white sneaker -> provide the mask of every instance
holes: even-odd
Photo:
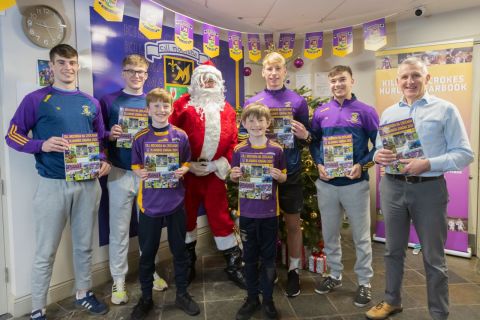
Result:
[[[129,301],[125,285],[125,282],[118,281],[118,282],[113,284],[112,289],[112,293],[111,302],[116,305],[125,304]]]
[[[168,287],[168,285],[164,279],[159,276],[155,271],[154,274],[154,278],[153,285],[153,289],[157,291],[165,291]]]

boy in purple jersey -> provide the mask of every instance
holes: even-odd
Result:
[[[167,119],[172,113],[172,96],[165,90],[157,88],[150,91],[147,95],[147,108],[151,121],[151,126],[137,133],[134,139],[132,147],[132,170],[141,180],[137,202],[140,211],[138,232],[139,242],[141,253],[139,265],[139,277],[141,285],[142,296],[131,314],[131,319],[136,320],[145,319],[153,306],[152,294],[155,257],[159,247],[162,227],[165,223],[168,231],[168,241],[173,258],[177,291],[175,304],[187,314],[193,316],[200,313],[200,308],[187,292],[187,277],[189,262],[185,244],[186,222],[184,203],[185,190],[182,181],[172,188],[151,188],[146,183],[148,174],[144,166],[145,159],[146,143],[156,143],[165,142],[177,144],[178,148],[178,158],[180,167],[174,171],[174,176],[179,180],[188,172],[191,153],[187,135],[184,131],[170,124]]]
[[[123,132],[122,128],[119,124],[119,117],[123,110],[146,109],[146,98],[143,90],[145,82],[148,78],[148,72],[149,62],[143,57],[136,54],[125,56],[122,62],[122,77],[125,84],[124,88],[104,96],[99,100],[106,129],[105,135],[108,140],[108,156],[112,164],[112,169],[108,176],[107,184],[109,199],[109,264],[113,282],[111,300],[113,304],[121,304],[129,302],[125,284],[125,277],[128,271],[128,260],[129,235],[133,204],[138,192],[139,181],[137,176],[131,171],[131,146],[121,147],[117,146],[117,141],[121,136]],[[166,287],[166,283],[155,274],[154,289],[158,290]]]
[[[271,111],[272,117],[274,111],[283,113],[287,111],[292,113],[286,117],[292,120],[274,118],[282,121],[287,120],[282,129],[286,132],[291,132],[290,137],[292,141],[291,145],[284,147],[288,174],[286,182],[279,186],[279,204],[284,216],[287,232],[287,243],[289,251],[288,276],[285,291],[286,296],[293,297],[300,295],[300,284],[299,273],[302,244],[302,234],[300,218],[300,214],[303,209],[303,190],[301,172],[301,149],[312,141],[308,130],[309,112],[306,100],[298,94],[284,86],[287,71],[285,58],[277,52],[272,52],[265,56],[263,63],[262,76],[265,80],[266,89],[246,101],[245,105],[255,102],[260,102],[268,106]],[[246,138],[245,130],[242,126],[239,131],[239,141]],[[277,141],[282,137],[279,133]]]
[[[99,105],[97,100],[75,88],[78,68],[78,52],[69,45],[59,44],[50,50],[50,60],[49,65],[54,75],[53,85],[33,92],[25,96],[11,121],[6,140],[9,146],[18,151],[34,154],[40,179],[33,201],[33,211],[36,245],[31,277],[32,285],[32,308],[31,319],[46,320],[45,309],[55,256],[66,221],[70,219],[72,239],[76,294],[76,305],[87,310],[93,314],[102,315],[108,312],[107,305],[97,300],[91,289],[91,267],[93,232],[99,206],[101,192],[98,179],[91,180],[67,182],[65,176],[64,151],[68,149],[68,142],[62,138],[62,134],[78,134],[97,133],[100,141],[104,135],[104,128]],[[105,156],[101,154],[102,159],[99,175],[103,176],[109,173],[110,164],[103,160]],[[32,139],[27,135],[32,130]]]
[[[357,258],[354,268],[358,281],[358,287],[354,301],[356,307],[363,307],[371,301],[371,289],[370,280],[373,276],[371,239],[370,232],[370,197],[368,169],[373,165],[372,159],[376,147],[369,148],[369,141],[374,144],[377,134],[379,120],[375,108],[357,100],[352,91],[354,82],[351,67],[339,65],[331,69],[328,76],[333,99],[315,110],[312,121],[312,133],[316,139],[310,146],[311,152],[319,173],[319,178],[316,182],[318,206],[321,214],[322,232],[330,275],[314,288],[316,293],[325,294],[342,285],[341,281],[343,269],[340,237],[341,221],[345,213],[349,219]],[[333,177],[328,174],[325,166],[323,137],[341,136],[351,136],[353,152],[353,165],[350,171],[343,177]]]
[[[234,182],[239,182],[240,178],[247,175],[260,177],[256,179],[254,190],[247,195],[242,195],[242,181],[240,185],[239,203],[240,223],[240,229],[244,252],[245,272],[248,296],[245,302],[237,313],[236,320],[245,320],[250,318],[260,306],[259,296],[259,288],[262,287],[263,309],[265,316],[269,319],[278,319],[278,313],[273,302],[273,287],[276,273],[275,271],[276,244],[278,229],[278,218],[279,212],[277,183],[283,183],[287,180],[285,155],[281,146],[266,137],[266,131],[271,122],[270,108],[260,103],[252,103],[245,108],[242,113],[242,125],[248,132],[249,138],[236,146],[233,155],[230,177]],[[247,158],[251,159],[251,166],[244,166]],[[266,165],[262,166],[262,159],[266,159]],[[254,169],[261,172],[258,174],[253,174]],[[261,265],[259,272],[259,261]]]

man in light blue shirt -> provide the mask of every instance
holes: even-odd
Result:
[[[412,220],[419,238],[422,248],[427,285],[428,305],[430,315],[434,319],[447,319],[449,314],[448,279],[444,248],[447,235],[447,213],[448,193],[443,173],[450,171],[460,171],[473,161],[473,154],[463,122],[457,109],[452,103],[428,94],[425,89],[430,79],[426,64],[415,58],[408,58],[398,66],[397,84],[403,95],[402,101],[386,109],[381,117],[380,125],[412,118],[423,149],[424,157],[399,160],[405,165],[400,174],[393,174],[387,167],[386,174],[382,179],[380,185],[381,206],[386,228],[385,269],[386,284],[384,300],[365,314],[370,319],[386,319],[392,314],[402,312],[401,295],[401,288],[403,276],[405,252],[408,242],[410,224]],[[381,136],[377,136],[376,145],[377,151],[374,156],[374,162],[383,165],[390,165],[396,158],[396,154],[390,150],[383,148]]]

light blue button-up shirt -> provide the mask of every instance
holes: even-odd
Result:
[[[380,125],[382,125],[410,118],[412,118],[426,157],[430,162],[431,170],[423,173],[421,176],[438,176],[448,171],[460,171],[470,163],[472,162],[474,157],[462,119],[455,105],[447,101],[426,93],[423,97],[416,101],[410,106],[402,100],[398,103],[391,106],[384,111],[380,120]],[[380,135],[377,135],[376,144],[377,150],[383,148]],[[385,171],[390,174],[388,166]]]

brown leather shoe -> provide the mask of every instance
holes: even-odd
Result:
[[[368,319],[376,320],[380,320],[387,319],[389,316],[403,311],[403,307],[401,305],[399,306],[393,306],[384,301],[380,302],[380,303],[373,307],[368,311],[365,314]]]

